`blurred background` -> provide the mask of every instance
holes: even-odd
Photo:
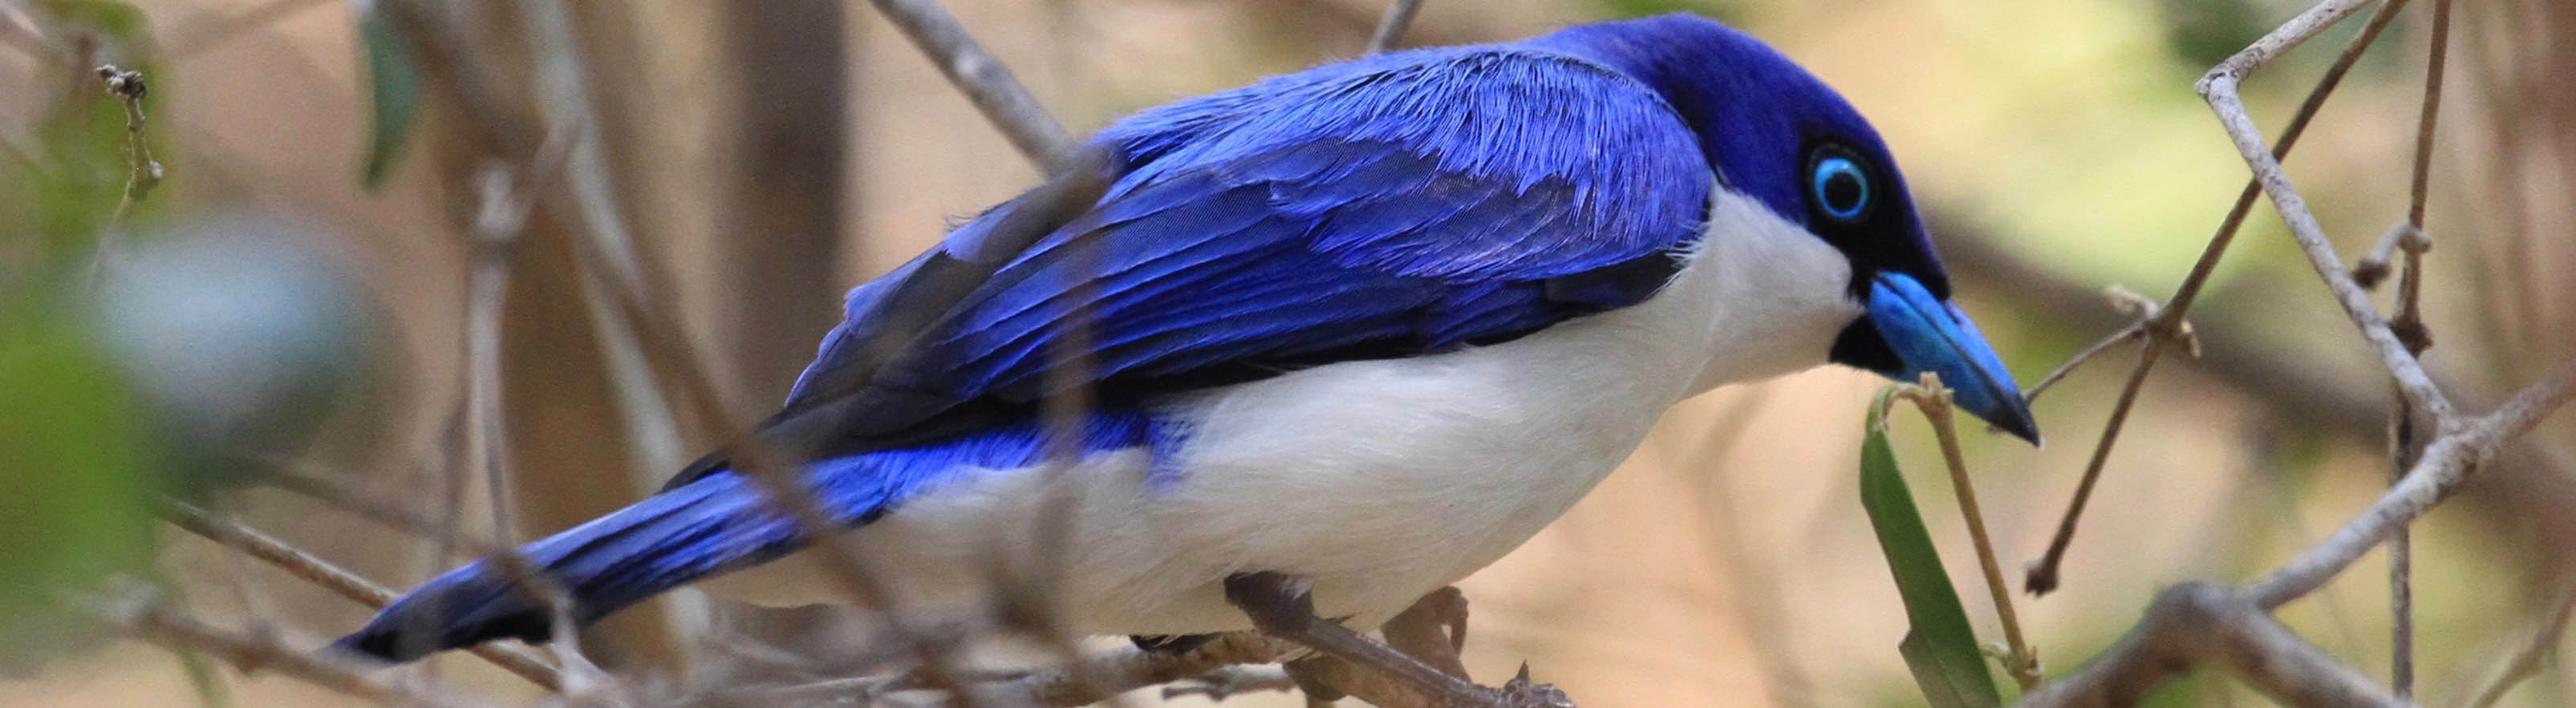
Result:
[[[363,608],[152,521],[150,495],[177,489],[387,585],[410,586],[438,565],[436,544],[259,479],[261,472],[210,451],[246,452],[425,514],[437,514],[458,445],[467,301],[484,154],[560,145],[567,197],[536,202],[510,257],[500,374],[513,524],[531,537],[624,505],[716,441],[714,421],[671,406],[602,308],[618,285],[583,256],[624,243],[676,332],[706,354],[726,414],[764,416],[837,316],[840,293],[925,248],[951,223],[1036,183],[1035,170],[867,3],[813,0],[748,3],[468,1],[433,8],[459,19],[462,57],[494,72],[504,131],[417,86],[437,77],[370,70],[366,0],[0,0],[0,693],[0,706],[199,705],[202,682],[239,705],[333,705],[343,699],[288,679],[192,669],[168,652],[62,619],[46,588],[131,570],[160,580],[191,615],[228,628],[264,616],[290,647],[312,648],[367,618]],[[2181,280],[2245,179],[2244,167],[2190,86],[2204,69],[2304,7],[2294,0],[1430,1],[1402,42],[1409,46],[1517,39],[1571,23],[1676,10],[1708,13],[1772,42],[1849,96],[1900,155],[1968,309],[2026,382],[2129,320],[2098,293],[2114,283],[2163,300]],[[1682,405],[1624,468],[1550,529],[1462,586],[1475,608],[1468,666],[1492,682],[1524,662],[1586,705],[1908,706],[1921,700],[1895,649],[1906,621],[1854,487],[1862,408],[1883,380],[1836,368],[1724,389]],[[2191,313],[2206,355],[2159,366],[2113,456],[2055,594],[2021,601],[2022,624],[2054,673],[2109,645],[2166,584],[2259,575],[2348,518],[2386,484],[2386,382],[2265,205]],[[2476,410],[2576,353],[2576,69],[2576,6],[2552,1],[2459,2],[2431,194],[2426,305],[2432,369]],[[952,0],[945,4],[1078,136],[1137,109],[1360,53],[1383,6],[1374,0]],[[2465,494],[2415,527],[2421,695],[2446,706],[2480,683],[2563,590],[2576,531],[2576,416],[2560,415],[2485,468]],[[2432,3],[2416,3],[2361,62],[2287,164],[2343,252],[2356,256],[2404,213]],[[2078,372],[2037,404],[2045,449],[1970,431],[1967,453],[2006,570],[2042,551],[2135,355],[2125,348]],[[687,601],[638,608],[601,625],[584,647],[609,669],[669,682],[717,677],[735,657],[698,639],[707,610]],[[2377,554],[2282,617],[2327,652],[2385,677],[2389,647],[2384,561]],[[1999,636],[1928,430],[1907,414],[1892,429],[1918,497],[1981,635]],[[2246,89],[2259,123],[2274,134],[2359,18],[2257,74]],[[99,63],[145,72],[148,145],[167,178],[126,209],[125,107],[100,89]],[[534,688],[467,656],[436,660],[442,678],[506,701],[535,699]],[[2263,704],[2226,678],[2204,674],[2164,688],[2161,705]],[[2576,701],[2576,670],[2558,662],[2506,699],[2511,706]],[[408,81],[423,104],[394,150],[373,124]],[[91,277],[103,233],[118,233],[109,279]],[[477,480],[457,512],[470,521],[490,513]],[[1228,702],[1297,706],[1285,693]]]

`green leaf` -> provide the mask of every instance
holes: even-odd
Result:
[[[369,3],[357,20],[370,82],[371,125],[361,183],[370,190],[380,184],[393,160],[399,153],[420,105],[419,78],[411,48],[398,31],[394,18],[381,9],[382,3]]]
[[[1910,628],[1898,647],[1918,685],[1933,708],[1989,708],[2001,702],[1965,612],[1888,445],[1881,416],[1894,389],[1882,391],[1867,413],[1860,469],[1860,489],[1863,505],[1873,526],[1906,610]]]

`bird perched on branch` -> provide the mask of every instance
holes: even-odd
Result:
[[[1520,42],[1403,51],[1332,64],[1145,111],[1101,130],[1052,180],[957,227],[936,247],[849,295],[846,312],[777,414],[755,432],[761,458],[788,462],[842,538],[866,552],[904,607],[935,607],[989,586],[997,563],[1047,569],[1044,591],[1062,626],[1086,633],[1183,636],[1259,628],[1355,661],[1402,662],[1341,627],[1368,628],[1499,558],[1559,516],[1632,452],[1669,406],[1712,388],[1838,362],[1906,380],[1935,371],[1969,412],[2035,443],[2037,430],[2007,370],[1960,309],[1889,149],[1845,99],[1764,43],[1703,18],[1675,15],[1575,27]],[[524,547],[526,561],[569,596],[571,617],[586,621],[684,584],[714,579],[760,601],[799,603],[835,597],[784,556],[816,544],[720,451],[641,502]],[[502,637],[545,639],[551,616],[488,560],[452,571],[413,591],[337,646],[394,661]],[[1045,413],[1057,395],[1088,402],[1078,414]]]

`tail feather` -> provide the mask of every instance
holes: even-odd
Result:
[[[792,519],[774,508],[765,494],[735,472],[720,469],[592,521],[524,546],[520,551],[534,569],[569,595],[572,620],[586,622],[686,583],[780,557],[804,545],[805,537]],[[519,591],[511,577],[487,560],[452,570],[396,600],[367,625],[332,645],[338,650],[398,662],[498,638],[547,639],[554,625],[544,602]],[[1036,420],[1028,419],[916,447],[885,450],[812,462],[803,472],[808,491],[835,523],[853,528],[869,523],[902,501],[965,470],[1022,469],[1043,459],[1048,436]],[[1182,434],[1179,428],[1161,425],[1140,411],[1094,412],[1082,441],[1085,450],[1168,446]]]
[[[774,559],[802,545],[802,537],[791,520],[773,510],[759,492],[735,474],[719,474],[654,496],[603,517],[524,546],[520,551],[532,568],[570,597],[572,620],[586,622],[669,589],[723,571]],[[455,569],[410,592],[380,612],[368,625],[334,643],[334,649],[396,662],[409,661],[437,651],[503,638],[542,641],[550,637],[553,624],[546,603],[521,591],[502,567],[487,559]]]

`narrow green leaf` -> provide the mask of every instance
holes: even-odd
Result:
[[[1893,389],[1882,391],[1867,413],[1860,469],[1860,489],[1863,505],[1873,526],[1907,612],[1910,629],[1897,648],[1933,708],[1989,708],[2001,702],[1961,602],[1948,576],[1887,442],[1881,417]]]
[[[361,184],[371,189],[380,183],[399,153],[420,105],[419,79],[411,49],[394,26],[394,19],[383,11],[378,3],[366,3],[357,20],[370,82],[371,125]]]

